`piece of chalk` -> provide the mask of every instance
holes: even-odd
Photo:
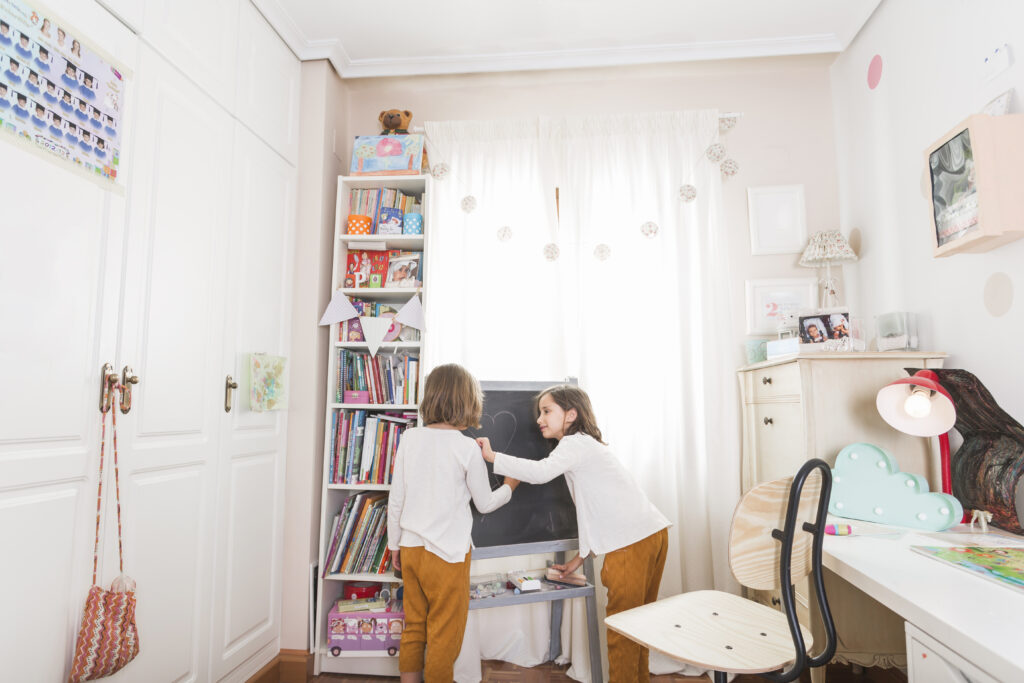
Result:
[[[851,525],[847,524],[830,524],[825,526],[825,533],[829,535],[838,536],[843,536],[852,535],[853,531]]]

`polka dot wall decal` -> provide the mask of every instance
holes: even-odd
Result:
[[[739,165],[734,159],[726,159],[721,162],[720,168],[722,175],[726,177],[731,177],[737,174],[739,170]]]
[[[603,261],[607,260],[611,256],[611,251],[610,247],[606,244],[600,244],[595,247],[594,251],[594,255],[598,260]]]
[[[1012,307],[1014,296],[1013,283],[1011,278],[1006,273],[998,272],[989,276],[985,283],[983,295],[984,302],[987,312],[994,317],[999,317],[1007,313]]]
[[[468,195],[462,199],[461,203],[461,207],[464,212],[470,213],[476,209],[477,205],[477,201],[475,197],[471,195]]]
[[[448,175],[450,171],[450,167],[445,163],[443,162],[435,165],[431,168],[431,174],[435,180],[444,180]]]
[[[560,252],[559,248],[555,243],[550,243],[544,246],[543,252],[545,259],[549,261],[554,261],[558,259]]]
[[[725,158],[726,152],[725,146],[719,143],[714,143],[707,148],[706,153],[707,158],[714,163],[719,163]]]
[[[659,228],[657,224],[653,221],[649,221],[642,224],[641,228],[641,232],[644,236],[648,238],[652,238],[657,235]]]
[[[697,197],[697,188],[691,184],[685,184],[679,188],[679,197],[685,202],[691,202]]]
[[[502,226],[497,232],[497,237],[499,241],[504,242],[509,241],[512,237],[512,229],[508,226]]]
[[[876,54],[872,59],[869,65],[867,75],[868,88],[874,90],[878,85],[880,81],[882,73],[882,60],[881,56]]]

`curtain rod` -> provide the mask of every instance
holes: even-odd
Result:
[[[737,118],[744,116],[743,112],[727,112],[719,115],[718,119]],[[409,129],[411,133],[424,133],[426,129],[422,126],[413,126]]]

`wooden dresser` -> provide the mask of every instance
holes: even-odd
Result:
[[[875,395],[884,385],[907,375],[904,368],[942,368],[945,353],[911,352],[865,353],[817,353],[805,356],[781,358],[744,367],[738,371],[742,401],[743,436],[741,477],[743,493],[757,484],[795,474],[803,462],[815,456],[833,464],[838,451],[850,443],[865,441],[886,449],[898,462],[901,470],[925,475],[932,490],[940,490],[936,440],[905,435],[886,424],[876,410]],[[835,661],[866,666],[906,667],[906,650],[903,619],[826,570],[826,590],[837,628],[838,646]],[[824,643],[824,634],[805,584],[795,586],[800,621],[812,629],[816,643]],[[753,591],[748,596],[767,605],[779,607],[779,591]],[[814,682],[824,681],[824,667],[812,671]]]

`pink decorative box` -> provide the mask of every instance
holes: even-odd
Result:
[[[370,396],[368,391],[363,391],[345,390],[343,393],[343,402],[345,403],[366,404],[370,402]]]

